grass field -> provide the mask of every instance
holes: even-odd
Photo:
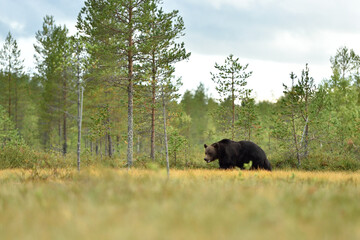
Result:
[[[360,173],[277,171],[272,172],[204,170],[172,170],[168,181],[164,170],[122,170],[89,168],[84,170],[79,174],[74,170],[6,170],[0,171],[0,239],[360,239]]]

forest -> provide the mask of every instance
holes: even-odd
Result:
[[[108,1],[87,0],[78,16],[76,35],[70,35],[67,26],[57,24],[53,16],[44,16],[42,28],[35,33],[36,38],[35,51],[36,71],[29,73],[24,72],[24,62],[16,40],[9,31],[0,52],[0,168],[66,167],[105,166],[120,168],[138,167],[151,169],[168,166],[179,169],[198,168],[219,168],[217,163],[206,164],[203,159],[204,152],[203,144],[216,142],[224,138],[253,141],[263,148],[274,169],[331,170],[348,170],[355,171],[360,169],[360,57],[355,51],[344,46],[334,50],[334,55],[329,57],[329,66],[333,73],[317,85],[313,79],[310,65],[305,63],[302,72],[290,72],[288,81],[283,84],[283,96],[273,102],[265,101],[257,102],[247,84],[251,79],[252,72],[248,70],[249,63],[240,63],[240,58],[231,54],[221,63],[215,63],[211,75],[220,98],[216,99],[209,96],[207,87],[201,82],[196,89],[188,90],[181,96],[178,91],[182,80],[174,76],[175,64],[191,58],[191,53],[186,50],[183,38],[186,33],[184,21],[177,10],[165,12],[158,0]]]

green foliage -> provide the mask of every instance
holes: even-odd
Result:
[[[252,74],[252,72],[246,72],[248,65],[242,66],[239,62],[239,58],[234,59],[234,57],[231,53],[226,59],[224,65],[220,65],[215,62],[215,68],[218,73],[210,73],[212,77],[212,81],[216,82],[216,89],[221,97],[222,97],[221,101],[225,101],[230,98],[232,104],[231,113],[232,113],[231,128],[231,136],[233,140],[235,137],[235,121],[236,109],[235,102],[242,99],[246,93],[244,88],[247,84],[247,80]]]
[[[246,170],[250,170],[252,166],[252,161],[248,162],[250,163],[246,163],[245,162],[244,167]]]
[[[23,129],[24,125],[24,119],[25,117],[23,113],[24,109],[24,105],[28,105],[26,101],[26,94],[25,90],[27,86],[28,78],[23,72],[23,64],[24,60],[21,57],[21,52],[18,47],[17,42],[12,36],[10,32],[9,32],[6,38],[3,46],[0,50],[0,84],[1,88],[0,99],[0,103],[7,111],[9,117],[14,123],[17,129]]]
[[[9,32],[5,40],[3,47],[0,52],[0,63],[3,67],[5,71],[8,75],[14,74],[15,75],[21,75],[22,71],[24,67],[23,64],[24,60],[21,59],[21,53],[19,49],[18,48],[17,41],[13,38],[11,33]]]
[[[340,85],[342,84],[338,81],[340,80],[344,80],[354,74],[354,72],[358,72],[360,58],[359,57],[354,51],[355,50],[351,49],[350,50],[346,47],[342,47],[337,50],[337,52],[335,56],[330,58],[330,63],[331,61],[333,71],[336,71],[338,76],[341,78],[337,78],[333,79],[333,85],[335,86]]]
[[[89,138],[93,141],[95,141],[103,137],[109,127],[109,122],[108,120],[110,116],[109,115],[109,107],[110,106],[107,105],[100,107],[96,113],[91,117],[90,116],[89,133]]]
[[[2,147],[0,153],[0,169],[15,168],[23,168],[27,169],[32,168],[36,165],[36,162],[40,160],[39,155],[32,150],[32,149],[27,146],[23,145],[19,146],[20,145],[8,145]]]
[[[284,84],[284,91],[285,97],[281,99],[282,111],[281,115],[288,125],[286,129],[282,128],[288,132],[283,132],[287,138],[290,136],[291,141],[287,142],[289,149],[292,144],[294,147],[294,155],[296,156],[298,167],[300,167],[302,158],[308,157],[310,140],[309,133],[309,126],[312,126],[314,119],[316,119],[319,112],[323,106],[322,98],[318,97],[316,102],[314,100],[316,95],[320,96],[321,92],[317,93],[313,78],[309,76],[309,69],[307,63],[305,68],[302,72],[301,78],[298,79],[294,73],[291,73],[290,76],[292,83],[291,87],[289,87]]]
[[[0,59],[1,64],[0,75],[0,148],[1,168],[21,167],[38,169],[74,166],[73,154],[77,144],[77,132],[75,127],[76,95],[80,85],[85,87],[82,154],[84,166],[105,166],[121,168],[126,165],[124,148],[128,147],[128,165],[134,149],[134,167],[158,170],[166,165],[166,148],[165,131],[167,131],[170,166],[177,168],[218,168],[217,162],[206,164],[203,160],[203,144],[218,141],[224,138],[254,141],[264,149],[274,168],[296,168],[311,170],[359,170],[360,134],[360,59],[354,50],[342,46],[330,60],[332,75],[316,87],[307,63],[299,78],[292,72],[290,76],[291,85],[284,84],[284,95],[276,103],[256,102],[249,89],[244,89],[251,74],[246,63],[243,67],[233,55],[226,58],[224,65],[214,64],[215,72],[210,74],[222,99],[216,100],[208,96],[206,87],[202,83],[193,91],[187,90],[178,103],[181,80],[173,77],[175,70],[174,63],[190,58],[181,39],[185,33],[184,21],[177,10],[165,12],[159,0],[114,0],[106,1],[86,0],[78,18],[76,36],[68,37],[68,28],[56,24],[53,17],[45,16],[42,28],[36,33],[35,56],[38,73],[33,76],[23,73],[23,65],[16,41],[9,33],[1,50]],[[68,157],[61,156],[60,152],[69,153]],[[45,151],[38,151],[41,145]]]
[[[233,101],[243,96],[244,92],[244,88],[247,84],[246,79],[252,75],[252,72],[246,72],[248,65],[242,66],[239,62],[239,58],[235,58],[231,53],[225,60],[224,65],[220,65],[216,63],[214,67],[217,71],[217,73],[211,73],[213,81],[217,84],[216,89],[220,95],[225,99],[231,96]]]
[[[206,134],[209,129],[210,121],[211,120],[209,115],[208,104],[208,98],[206,95],[204,84],[200,83],[196,90],[194,94],[189,91],[185,92],[181,102],[182,107],[185,112],[192,119],[189,123],[188,121],[189,127],[186,132],[186,137],[190,139],[192,144],[203,144],[208,138],[207,134]]]
[[[70,91],[74,85],[74,73],[71,67],[71,56],[72,56],[70,39],[68,36],[68,29],[64,26],[56,25],[55,20],[53,16],[45,16],[42,28],[36,34],[36,38],[37,42],[34,46],[36,53],[35,57],[38,73],[37,77],[41,85],[41,98],[39,112],[39,134],[41,138],[41,142],[44,149],[56,148],[64,154],[67,154],[68,139],[67,137],[69,125],[68,119],[71,113],[70,109],[74,102],[71,98],[75,98],[75,94]],[[55,127],[58,131],[54,132]]]
[[[2,106],[0,104],[0,148],[4,148],[8,146],[24,146],[25,144],[17,129],[15,128],[15,124],[9,119],[8,114]]]
[[[236,125],[240,127],[242,131],[242,136],[244,136],[244,139],[249,141],[252,140],[254,132],[255,132],[255,134],[259,135],[260,125],[258,121],[258,114],[256,108],[255,100],[251,95],[251,90],[246,90],[245,93],[244,97],[242,99],[239,113],[239,117],[237,121],[236,120]]]
[[[181,158],[179,157],[183,156],[186,158],[183,153],[186,152],[186,148],[189,146],[189,142],[188,141],[184,136],[180,135],[180,133],[178,129],[171,127],[168,128],[169,137],[168,142],[169,140],[169,154],[174,160],[173,166],[176,167],[177,163],[180,159],[181,162]]]

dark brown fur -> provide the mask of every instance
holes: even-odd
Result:
[[[272,169],[271,165],[267,158],[265,153],[259,146],[252,142],[248,141],[242,141],[236,142],[228,139],[224,139],[220,141],[215,143],[210,146],[204,144],[205,150],[205,156],[204,160],[209,163],[215,160],[219,159],[219,166],[221,169],[225,169],[237,167],[244,169],[244,163],[248,164],[251,160],[252,162],[251,169],[263,169],[271,171]]]

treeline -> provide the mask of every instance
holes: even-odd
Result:
[[[275,168],[332,169],[360,169],[359,139],[360,127],[360,57],[353,51],[345,47],[339,48],[329,62],[334,74],[317,86],[311,76],[311,66],[305,65],[302,73],[289,73],[289,81],[284,84],[284,96],[274,103],[268,102],[256,103],[251,90],[246,87],[247,81],[251,81],[252,72],[247,71],[247,64],[240,64],[239,59],[231,55],[221,64],[215,63],[212,78],[221,99],[210,98],[204,85],[200,84],[196,90],[185,92],[181,98],[177,92],[182,82],[173,76],[175,63],[190,58],[181,39],[185,33],[184,23],[178,11],[166,12],[162,9],[160,1],[153,0],[107,1],[88,0],[79,14],[77,24],[78,33],[70,37],[66,26],[57,25],[53,17],[45,16],[42,28],[36,33],[35,56],[37,73],[31,74],[25,73],[20,51],[10,32],[1,50],[0,95],[0,143],[3,150],[0,159],[7,162],[7,166],[13,166],[8,149],[16,153],[14,158],[23,159],[17,154],[27,147],[38,152],[58,153],[64,156],[78,154],[78,163],[80,154],[93,161],[110,162],[116,166],[147,165],[151,163],[165,164],[167,158],[173,167],[216,167],[216,163],[207,166],[203,160],[203,144],[217,141],[223,138],[254,141],[264,149]]]

